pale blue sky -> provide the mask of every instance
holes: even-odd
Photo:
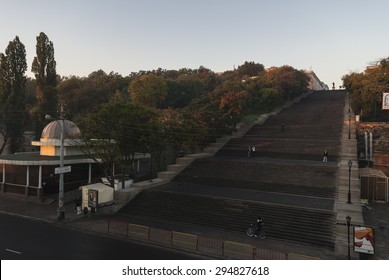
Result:
[[[85,76],[98,69],[102,69],[108,73],[112,71],[124,75],[141,70],[151,70],[160,67],[164,69],[195,68],[204,66],[216,72],[230,70],[246,61],[261,63],[266,67],[290,65],[298,69],[313,69],[320,79],[329,85],[335,81],[337,88],[341,82],[341,77],[351,71],[363,71],[370,63],[382,58],[389,57],[389,38],[387,31],[389,24],[389,1],[385,0],[354,1],[274,0],[135,0],[0,0],[0,52],[4,52],[9,42],[17,35],[26,47],[29,68],[28,75],[32,76],[30,70],[35,51],[36,38],[42,30],[54,44],[58,74],[66,76],[70,75]]]

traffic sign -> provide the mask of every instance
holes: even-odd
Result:
[[[55,168],[55,174],[60,174],[67,173],[71,172],[71,166],[66,166],[62,167],[59,167]]]

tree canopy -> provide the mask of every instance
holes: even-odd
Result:
[[[102,71],[97,71],[85,78],[72,77],[64,80],[57,86],[65,95],[74,94],[69,101],[75,102],[75,106],[80,106],[90,99],[90,104],[107,104],[98,111],[88,116],[87,129],[100,127],[107,135],[104,136],[122,140],[115,140],[116,146],[120,143],[126,143],[121,147],[116,147],[122,155],[130,155],[123,149],[131,147],[131,151],[146,152],[152,154],[162,154],[165,149],[170,146],[177,152],[184,147],[195,149],[234,129],[234,125],[244,116],[253,112],[265,112],[306,91],[307,83],[306,75],[290,66],[286,66],[265,71],[261,64],[247,63],[231,73],[216,74],[205,68],[193,69],[140,71],[139,73],[133,73],[126,79],[106,74]],[[91,116],[107,120],[102,123],[90,121]],[[123,94],[124,82],[128,82],[128,95]],[[128,132],[130,136],[124,141],[122,135]],[[97,100],[104,95],[109,101]],[[257,76],[247,78],[249,73],[255,73]],[[82,97],[86,98],[85,102],[77,98]],[[93,92],[99,92],[98,96],[94,96]],[[144,119],[145,114],[152,117]],[[105,127],[104,123],[112,124]],[[88,137],[93,137],[89,132]],[[85,108],[93,108],[90,105]],[[80,116],[81,121],[85,119]]]
[[[263,64],[246,61],[234,70],[216,73],[203,66],[196,69],[183,68],[176,70],[168,70],[160,68],[155,70],[134,72],[125,77],[113,72],[107,73],[101,69],[93,72],[85,77],[70,76],[65,78],[57,75],[54,54],[54,45],[42,31],[37,37],[36,52],[32,65],[32,71],[35,75],[35,79],[27,79],[29,115],[38,122],[46,114],[55,114],[58,99],[65,104],[70,117],[80,126],[86,146],[86,153],[94,156],[92,149],[103,162],[108,176],[113,164],[130,167],[135,152],[146,153],[161,157],[166,149],[172,149],[177,153],[182,149],[196,149],[233,130],[236,123],[247,115],[267,112],[307,90],[308,78],[304,73],[290,66],[274,67],[266,70]],[[3,101],[0,106],[4,126],[0,126],[0,132],[4,134],[5,138],[9,136],[2,127],[12,128],[16,126],[19,130],[13,137],[20,136],[24,129],[24,124],[16,125],[10,122],[17,120],[22,122],[28,118],[3,113],[25,111],[25,89],[26,79],[23,73],[27,70],[24,47],[17,37],[7,49],[5,55],[1,55],[1,71],[0,88]],[[36,135],[40,134],[40,129],[36,129]],[[7,121],[4,116],[10,116]]]
[[[160,139],[155,125],[157,118],[158,112],[148,107],[142,105],[114,100],[101,106],[94,112],[83,118],[80,124],[84,146],[83,147],[84,153],[88,155],[95,160],[100,162],[104,172],[108,178],[112,175],[113,166],[115,165],[124,168],[124,166],[131,168],[131,173],[135,178],[136,174],[133,169],[136,153],[145,153],[150,151],[150,147],[156,146],[156,139]]]
[[[258,76],[263,70],[264,72],[264,65],[258,63],[252,62],[248,62],[246,61],[245,63],[239,66],[238,65],[237,71],[242,77],[246,76],[247,77],[251,77]]]
[[[34,124],[36,135],[40,132],[44,126],[44,116],[47,114],[56,115],[57,111],[57,96],[56,89],[57,83],[56,62],[54,56],[54,47],[52,42],[48,38],[45,33],[41,32],[37,38],[36,51],[36,55],[34,58],[32,65],[32,71],[35,75],[36,87],[35,91],[37,103],[31,112],[34,115],[35,125]]]
[[[164,101],[167,95],[167,87],[166,83],[164,79],[158,76],[151,74],[145,74],[147,75],[142,75],[133,80],[130,84],[128,90],[131,101],[136,103],[155,108],[158,102]]]
[[[360,114],[363,120],[368,121],[385,121],[389,120],[388,112],[381,110],[382,106],[382,93],[389,91],[389,58],[386,58],[374,63],[365,69],[365,71],[361,73],[352,72],[342,77],[344,86],[351,96],[351,106],[356,114]]]
[[[24,142],[24,132],[26,125],[26,119],[27,115],[25,105],[25,90],[26,78],[25,73],[27,69],[26,54],[25,47],[17,35],[14,40],[9,42],[4,54],[0,54],[0,87],[2,105],[2,118],[5,128],[2,133],[4,139],[1,153],[8,142],[11,154],[22,150]]]

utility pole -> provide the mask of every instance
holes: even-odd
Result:
[[[49,114],[44,117],[48,120],[53,120],[59,123],[60,127],[60,169],[59,176],[60,174],[59,187],[58,202],[57,217],[58,221],[65,219],[64,198],[64,174],[63,170],[64,166],[64,144],[65,122],[65,118],[64,107],[62,103],[60,105],[60,115],[58,120],[53,119]]]
[[[60,168],[64,168],[64,142],[65,122],[64,124],[65,117],[63,105],[61,102],[60,108],[61,108],[59,121],[61,130],[60,137]],[[59,193],[58,216],[58,220],[60,220],[65,219],[64,198],[64,173],[60,173],[59,189]]]

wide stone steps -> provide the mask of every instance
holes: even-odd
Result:
[[[266,192],[279,193],[307,196],[311,196],[327,198],[335,198],[335,193],[336,191],[335,186],[330,187],[328,186],[319,187],[317,186],[307,186],[288,184],[267,183],[265,182],[248,181],[236,179],[227,179],[208,177],[203,176],[198,178],[194,178],[193,176],[181,174],[175,177],[175,182],[181,182],[212,185],[214,187],[224,187],[237,188],[247,190],[262,191]]]
[[[157,178],[163,180],[170,181],[192,162],[197,159],[210,156],[211,154],[207,152],[203,152],[203,153],[196,154],[192,154],[184,157],[177,158],[176,162],[178,163],[170,165],[167,167],[167,171],[158,172],[157,174]]]
[[[311,209],[304,209],[297,207],[292,207],[253,202],[194,195],[159,191],[147,191],[141,193],[132,203],[126,206],[117,213],[118,217],[127,219],[143,217],[142,218],[169,222],[180,223],[188,226],[212,228],[219,230],[244,233],[250,223],[252,223],[259,214],[265,218],[265,229],[269,237],[279,239],[318,246],[334,247],[334,239],[332,235],[333,228],[327,224],[335,226],[335,215],[330,211],[326,211]]]
[[[337,216],[333,209],[336,196],[343,195],[337,191],[341,144],[340,139],[343,132],[343,111],[345,103],[345,92],[329,91],[328,92],[314,93],[276,114],[267,114],[253,126],[246,125],[231,137],[225,138],[210,146],[206,154],[198,158],[185,157],[177,159],[177,163],[169,167],[167,171],[158,175],[173,181],[158,189],[148,190],[141,193],[129,204],[122,208],[116,215],[120,218],[151,226],[155,225],[170,230],[174,228],[196,229],[196,234],[203,229],[213,229],[219,232],[229,232],[245,234],[247,228],[260,214],[265,220],[265,231],[270,239],[334,249]],[[248,145],[256,147],[256,158],[247,159]],[[324,149],[329,151],[329,161],[326,165],[321,162]],[[281,131],[281,123],[285,123],[285,131]]]
[[[214,157],[210,158],[199,159],[180,173],[174,180],[174,182],[191,183],[201,185],[220,187],[226,187],[238,189],[247,189],[255,191],[264,191],[285,193],[310,196],[334,198],[336,183],[337,165],[324,165],[320,162],[315,166],[309,162],[304,165],[299,164],[295,161],[287,162],[283,161],[276,163],[259,162],[245,159],[238,162],[236,159],[234,163],[225,158]]]
[[[287,128],[286,125],[283,133],[281,130],[281,125],[256,125],[251,128],[243,138],[244,139],[249,138],[253,138],[258,139],[270,137],[274,139],[279,139],[279,140],[287,138],[296,139],[309,139],[318,140],[322,139],[325,140],[329,140],[333,139],[333,136],[337,136],[343,131],[339,127],[331,125],[319,125],[321,124],[313,125],[295,125],[289,124]]]

